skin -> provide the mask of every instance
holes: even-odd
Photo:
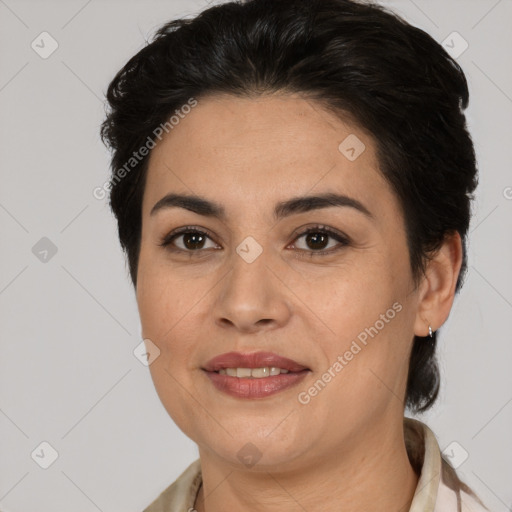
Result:
[[[379,171],[374,142],[365,131],[297,95],[280,94],[244,99],[221,95],[204,98],[151,152],[142,210],[142,236],[136,291],[144,338],[151,339],[161,353],[149,367],[158,395],[173,421],[198,445],[204,482],[194,507],[199,511],[218,512],[227,510],[274,511],[339,511],[342,502],[344,512],[408,510],[418,481],[408,459],[403,436],[404,400],[409,356],[414,335],[427,336],[429,323],[435,331],[445,322],[451,308],[461,261],[461,243],[459,235],[448,236],[418,287],[414,287],[408,259],[403,213],[396,196]],[[300,385],[263,399],[249,400],[224,395],[213,386],[201,368],[210,358],[229,351],[252,352],[269,350],[307,366],[311,371]],[[397,301],[403,307],[322,390],[305,405],[298,402],[298,394],[312,386],[364,330],[374,324]],[[274,204],[294,197],[325,192],[345,194],[362,202],[374,217],[370,218],[352,207],[329,207],[290,215],[276,222],[273,216]],[[150,213],[154,205],[169,192],[198,195],[224,206],[227,218],[220,220],[175,207]],[[175,252],[158,244],[170,232],[185,225],[211,231],[202,248],[186,252],[183,235],[174,240]],[[308,244],[303,229],[321,224],[350,237],[346,246],[329,237],[325,250],[340,248],[326,255],[312,254],[317,246]],[[350,161],[337,148],[349,134],[355,134],[367,147],[355,161]],[[254,238],[264,251],[250,264],[235,249],[248,235]],[[245,466],[236,455],[248,443],[255,445],[262,456],[253,467]]]

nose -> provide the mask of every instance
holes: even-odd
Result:
[[[249,262],[245,260],[235,252],[232,257],[232,265],[231,270],[222,281],[219,286],[214,308],[215,320],[216,324],[224,328],[233,329],[246,333],[252,333],[262,330],[270,330],[284,326],[288,322],[291,315],[291,305],[288,300],[290,293],[283,281],[276,264],[271,263],[264,250],[255,261]]]

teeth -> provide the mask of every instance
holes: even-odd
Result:
[[[282,369],[275,367],[264,367],[262,368],[230,368],[220,369],[218,372],[219,374],[242,378],[264,378],[270,376],[275,376],[281,373],[285,374],[290,371],[286,369]]]
[[[243,377],[251,377],[251,369],[249,368],[237,368],[236,371],[236,376],[240,378]]]
[[[244,376],[251,376],[257,378],[268,377],[270,373],[270,369],[267,367],[263,367],[265,368],[255,368],[250,371],[250,375],[241,375]],[[240,370],[239,368],[237,371],[237,376],[242,376],[239,374]]]

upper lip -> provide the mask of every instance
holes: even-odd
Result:
[[[214,372],[227,368],[254,368],[273,367],[285,369],[291,372],[299,372],[303,370],[308,370],[308,368],[288,358],[283,357],[271,352],[261,352],[249,353],[229,352],[217,356],[208,361],[202,368],[207,371]]]

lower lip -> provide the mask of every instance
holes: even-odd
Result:
[[[303,380],[309,371],[305,370],[300,372],[282,374],[261,378],[244,378],[234,377],[214,372],[204,371],[217,389],[227,394],[238,398],[255,399],[268,397],[286,389],[293,387]]]

